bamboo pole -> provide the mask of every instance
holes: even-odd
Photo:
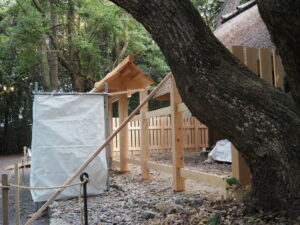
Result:
[[[76,179],[80,174],[90,163],[110,142],[119,132],[133,117],[154,95],[171,76],[171,74],[168,74],[153,90],[144,100],[122,123],[98,148],[74,173],[63,185],[63,186],[68,185]],[[59,194],[63,192],[65,188],[61,188],[53,194],[52,195],[48,200],[25,224],[26,225],[31,225],[41,214],[56,198]]]
[[[15,200],[16,208],[15,210],[16,214],[15,212],[16,220],[16,225],[20,225],[20,210],[19,195],[20,197],[19,189],[17,186],[15,189]],[[18,185],[19,185],[19,166],[17,162],[15,165],[15,184]]]
[[[9,201],[8,194],[9,188],[2,188],[2,209],[3,225],[9,225],[9,216],[8,218],[9,212]],[[7,174],[3,174],[2,177],[2,186],[8,186],[8,178]]]

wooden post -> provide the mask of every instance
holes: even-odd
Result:
[[[268,83],[272,85],[273,85],[272,65],[272,63],[271,53],[270,49],[262,48],[260,49],[259,50],[260,68],[260,72],[261,78],[267,82]]]
[[[249,69],[253,72],[258,75],[259,74],[258,71],[258,52],[256,48],[250,48],[246,47],[245,50],[245,63]]]
[[[235,57],[237,57],[240,61],[244,63],[245,59],[244,55],[244,51],[243,47],[239,46],[231,46],[229,49]]]
[[[273,84],[277,87],[284,88],[284,79],[285,73],[284,68],[282,64],[282,61],[279,55],[277,54],[275,48],[272,53],[273,53],[273,62],[274,68],[275,84]]]
[[[184,168],[184,144],[182,128],[183,129],[182,123],[183,119],[182,112],[178,111],[177,107],[181,102],[181,98],[176,87],[176,84],[173,76],[172,75],[171,82],[171,89],[170,93],[171,97],[171,115],[172,123],[171,121],[172,143],[172,149],[173,171],[173,190],[176,191],[184,191],[185,189],[185,179],[181,176],[180,171],[181,168]]]
[[[240,153],[233,147],[232,148],[232,176],[239,180],[243,186],[250,185],[251,183],[251,178],[250,170],[244,159]],[[246,67],[247,65],[251,71],[255,72],[256,71],[254,63],[250,63],[250,59],[252,58],[253,60],[257,61],[254,56],[254,50],[245,50],[246,59],[247,59],[245,62],[244,58],[243,47],[237,46],[233,46],[232,49],[232,53],[237,57],[244,63],[246,63]]]
[[[120,132],[120,171],[123,173],[125,173],[129,171],[128,163],[127,161],[129,144],[128,141],[128,124],[126,124],[122,130]],[[119,119],[120,125],[128,116],[128,102],[127,95],[125,94],[121,95],[120,94],[119,103]]]
[[[16,215],[15,213],[16,219],[16,225],[20,225],[20,212],[19,195],[19,189],[17,186],[15,189],[15,198],[16,210],[15,208]],[[17,162],[15,165],[15,184],[18,185],[19,185],[19,166]]]
[[[142,163],[141,167],[142,171],[142,180],[148,180],[149,178],[149,170],[147,165],[149,160],[149,145],[148,126],[148,117],[147,119],[146,114],[148,111],[148,103],[141,108],[140,113],[140,135],[141,155],[141,159]],[[140,102],[142,102],[147,96],[147,92],[146,90],[140,92]]]
[[[9,225],[9,198],[8,194],[9,188],[2,188],[2,209],[3,225]],[[3,174],[2,177],[2,186],[8,186],[8,178],[7,174]]]
[[[244,188],[245,187],[249,185],[251,185],[251,177],[249,168],[247,164],[242,156],[236,149],[232,144],[232,177],[233,177],[240,181]]]
[[[163,116],[165,117],[160,117],[161,127],[161,153],[166,153],[167,151],[167,145],[168,139],[166,127],[167,121],[166,122],[167,117]]]
[[[108,103],[108,112],[109,124],[109,128],[110,136],[113,132],[113,105],[112,98],[109,98]],[[112,161],[113,156],[114,152],[114,144],[112,140],[110,143],[110,161]],[[112,166],[111,162],[110,164],[110,166]]]

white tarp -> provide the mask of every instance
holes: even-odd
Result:
[[[225,139],[217,142],[215,146],[209,154],[208,157],[216,161],[228,162],[232,162],[231,149],[231,143],[229,140]]]
[[[77,94],[75,95],[35,95],[34,99],[33,112],[32,145],[32,155],[30,181],[31,187],[45,187],[62,185],[105,140],[105,122],[104,95],[83,95]],[[106,158],[106,152],[102,151],[85,170],[89,175],[88,194],[98,194],[103,192],[107,188],[106,184],[108,173]],[[32,197],[35,202],[45,201],[57,190],[35,190],[31,192]],[[59,199],[69,197],[78,196],[81,187],[77,186],[68,188],[57,198]],[[79,178],[74,181],[74,183],[79,182]]]

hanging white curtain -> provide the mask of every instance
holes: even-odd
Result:
[[[34,99],[33,112],[32,145],[32,157],[30,179],[31,188],[40,186],[45,187],[62,185],[105,140],[105,117],[104,100],[105,96],[101,95],[83,95],[77,94],[75,95],[35,95]],[[90,164],[85,171],[89,174],[88,194],[98,194],[102,192],[107,188],[106,184],[108,173],[106,158],[106,152],[102,151]],[[31,190],[32,197],[35,202],[45,201],[57,190]],[[57,199],[78,196],[80,187],[75,187],[67,188]],[[80,182],[78,177],[73,183]]]

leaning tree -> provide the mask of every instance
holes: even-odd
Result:
[[[242,63],[229,52],[215,37],[211,31],[205,24],[198,12],[189,0],[110,0],[126,10],[148,30],[161,49],[174,75],[180,93],[184,101],[194,116],[209,126],[217,130],[231,141],[246,160],[251,170],[252,176],[252,195],[259,205],[269,210],[288,210],[293,215],[299,214],[300,210],[300,93],[299,87],[300,83],[300,2],[291,0],[259,0],[258,4],[260,12],[272,36],[282,58],[291,90],[291,94],[286,94],[281,90],[269,85],[254,74]]]

